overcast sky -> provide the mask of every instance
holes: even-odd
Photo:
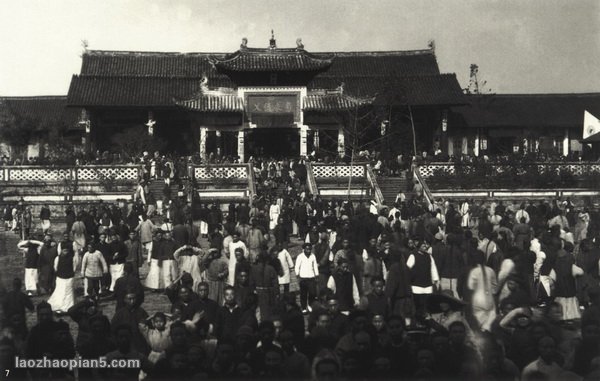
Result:
[[[438,63],[443,72],[456,73],[463,88],[468,84],[469,64],[478,63],[481,75],[495,93],[600,92],[600,0],[364,0],[173,0],[169,1],[129,0],[0,0],[0,95],[58,95],[67,93],[71,75],[80,72],[81,39],[89,40],[89,49],[108,50],[206,52],[232,52],[238,49],[242,37],[248,37],[250,47],[266,47],[273,28],[279,47],[294,47],[296,38],[301,37],[307,51],[407,50],[427,48],[428,39],[435,39]]]

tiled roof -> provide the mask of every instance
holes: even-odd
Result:
[[[175,105],[175,99],[189,99],[200,90],[200,79],[174,78],[107,77],[73,76],[69,91],[69,105],[80,106],[138,106],[142,107],[155,106]]]
[[[211,61],[218,69],[226,71],[245,72],[262,72],[285,71],[317,71],[324,70],[332,64],[333,55],[326,56],[309,54],[302,49],[246,49],[240,50],[224,58],[218,57],[212,57]]]
[[[208,76],[210,78],[224,76],[218,73],[209,60],[213,59],[222,60],[229,56],[223,53],[171,53],[149,52],[95,51],[88,51],[83,56],[81,71],[81,76],[110,76],[183,78]],[[358,52],[337,52],[311,53],[309,56],[324,60],[332,59],[331,65],[327,71],[318,75],[323,77],[390,76],[390,75],[401,76],[439,74],[439,70],[435,56],[430,50],[417,50],[415,51]]]
[[[182,101],[178,101],[177,105],[193,111],[206,112],[243,112],[244,108],[243,99],[234,95],[202,95],[194,99]]]
[[[585,109],[600,118],[600,93],[584,93],[579,94],[505,94],[483,95],[471,95],[466,97],[469,102],[469,106],[458,108],[450,115],[449,123],[458,127],[491,128],[516,127],[521,128],[582,128]]]
[[[303,111],[332,111],[347,110],[352,108],[359,104],[367,103],[369,101],[357,99],[339,93],[335,94],[308,94],[304,99],[304,104]]]
[[[459,84],[454,74],[442,74],[438,75],[428,75],[405,77],[368,77],[346,78],[317,78],[312,81],[309,88],[320,89],[335,88],[343,84],[345,93],[358,97],[376,97],[374,104],[416,105],[458,105],[467,103]]]
[[[431,75],[439,74],[440,73],[436,58],[431,50],[417,50],[415,51],[364,52],[340,52],[330,53],[335,55],[331,66],[327,71],[318,75],[318,77],[373,77]],[[317,53],[320,54],[331,54],[329,53]]]
[[[290,49],[275,49],[282,53],[253,53],[252,48],[242,54],[238,52],[231,55],[219,53],[165,53],[88,51],[83,56],[81,75],[73,77],[68,96],[69,106],[175,106],[175,99],[193,99],[198,92],[201,78],[206,77],[211,87],[236,88],[231,79],[218,71],[211,61],[231,63],[246,60],[241,66],[278,68],[286,66],[291,71],[309,68],[316,69],[327,63],[326,70],[318,73],[308,84],[308,89],[334,89],[345,83],[345,94],[358,97],[371,97],[380,94],[391,78],[404,78],[407,102],[415,105],[460,104],[462,93],[454,75],[440,75],[435,55],[429,50],[389,52],[363,52],[307,53],[302,50]]]
[[[0,107],[17,117],[25,118],[33,120],[38,124],[38,130],[46,129],[48,125],[62,123],[70,129],[76,129],[80,128],[78,123],[81,110],[76,108],[67,108],[67,96],[36,96],[34,97],[0,97]]]
[[[205,75],[210,77],[219,76],[209,60],[210,56],[225,57],[225,54],[191,53],[169,53],[102,51],[89,51],[83,54],[81,76],[126,77],[149,77],[172,78],[199,78]]]

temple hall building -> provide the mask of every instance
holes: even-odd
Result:
[[[350,156],[360,151],[379,151],[386,160],[401,154],[408,155],[438,152],[451,156],[529,152],[543,152],[564,155],[584,153],[591,146],[582,142],[583,118],[585,110],[600,118],[600,93],[580,94],[509,94],[465,95],[455,75],[440,72],[433,43],[424,50],[360,52],[309,52],[299,38],[294,47],[279,48],[273,34],[263,48],[249,47],[245,38],[237,51],[228,53],[175,53],[87,50],[83,53],[80,74],[73,75],[67,96],[43,97],[0,97],[0,145],[2,155],[12,156],[7,138],[15,138],[15,133],[3,134],[9,121],[17,126],[12,131],[36,124],[27,134],[17,134],[17,141],[28,140],[24,156],[44,155],[51,139],[58,131],[62,139],[79,150],[118,152],[125,141],[154,142],[161,152],[189,155],[228,157],[245,161],[254,156],[293,157],[314,154],[321,159]]]
[[[204,158],[211,154],[247,159],[252,156],[296,156],[318,153],[324,156],[348,155],[351,150],[371,149],[395,154],[401,147],[411,153],[415,147],[426,150],[445,141],[447,119],[450,108],[465,105],[466,101],[455,75],[440,72],[433,48],[411,51],[360,52],[308,52],[299,38],[294,48],[279,48],[273,36],[265,48],[250,48],[245,38],[238,50],[232,53],[176,53],[105,51],[88,50],[83,55],[80,75],[73,75],[67,98],[69,107],[83,109],[81,123],[87,126],[89,141],[93,149],[104,150],[113,146],[115,135],[127,129],[142,129],[164,143],[165,151],[186,154],[198,153]],[[412,124],[417,138],[412,140]]]
[[[584,116],[586,111],[600,117],[600,93],[566,93],[562,94],[506,94],[468,95],[468,106],[452,110],[449,117],[448,153],[455,156],[465,154],[478,156],[482,153],[491,154],[503,154],[517,152],[542,152],[548,154],[567,156],[574,154],[581,155],[586,152],[588,157],[598,157],[597,153],[591,150],[591,146],[583,142]]]

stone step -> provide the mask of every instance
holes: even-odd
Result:
[[[384,202],[388,205],[393,204],[397,195],[399,191],[403,191],[407,196],[410,190],[411,190],[409,180],[403,175],[397,177],[378,177],[377,181],[381,191],[384,198]]]
[[[164,180],[160,179],[154,179],[156,180],[151,180],[148,186],[149,190],[153,195],[156,200],[161,200],[163,197],[163,190],[165,186]],[[178,183],[171,182],[170,186],[171,190],[171,197],[176,197],[179,187]]]

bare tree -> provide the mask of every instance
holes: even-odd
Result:
[[[33,139],[37,130],[40,129],[40,121],[33,118],[27,117],[13,112],[7,102],[0,99],[0,140],[9,145],[15,150],[18,155],[24,155],[24,159],[27,154],[27,146]]]
[[[477,64],[470,64],[470,74],[469,85],[463,90],[465,94],[474,95],[490,94],[492,93],[491,89],[487,88],[487,81],[480,79],[479,74],[479,68]]]

